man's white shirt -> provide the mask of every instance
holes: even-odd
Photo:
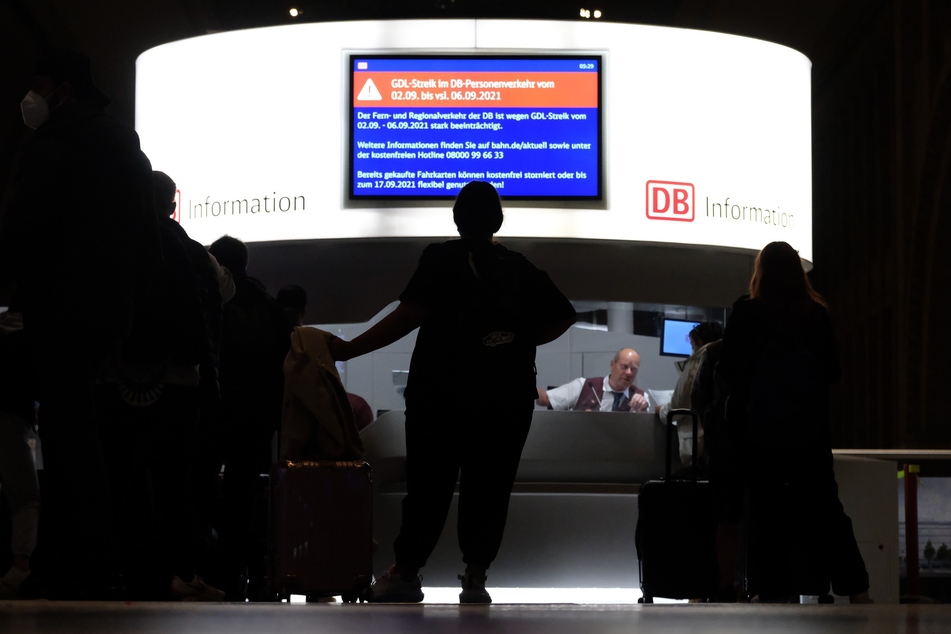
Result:
[[[575,406],[588,379],[581,377],[560,386],[546,391],[553,410],[570,410]],[[603,384],[605,393],[601,396],[600,411],[612,411],[615,392],[610,389],[609,377],[605,376]],[[631,387],[623,392],[626,398],[631,397]],[[645,397],[650,405],[647,395]]]

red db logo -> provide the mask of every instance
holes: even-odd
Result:
[[[181,223],[181,190],[176,188],[175,199],[175,209],[171,217],[175,221]]]
[[[694,218],[694,186],[690,183],[659,181],[647,181],[646,188],[646,214],[649,219],[656,219],[692,222]]]

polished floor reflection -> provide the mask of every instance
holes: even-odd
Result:
[[[838,605],[798,605],[784,606],[680,604],[676,605],[533,605],[499,604],[489,606],[429,605],[253,604],[88,603],[32,602],[0,602],[0,632],[7,634],[127,634],[140,632],[154,634],[259,634],[273,632],[331,634],[469,634],[498,632],[508,634],[630,634],[669,634],[685,632],[722,633],[749,632],[776,634],[865,634],[946,634],[951,631],[951,605],[880,605],[860,606]]]

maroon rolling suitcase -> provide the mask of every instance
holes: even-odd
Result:
[[[354,602],[363,598],[371,582],[372,568],[372,511],[370,466],[364,462],[299,461],[284,460],[273,465],[270,474],[268,584],[273,597],[285,601],[293,594],[305,595],[309,598],[341,596],[344,602]]]

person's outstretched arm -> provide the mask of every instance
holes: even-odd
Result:
[[[426,315],[426,310],[422,307],[400,302],[396,309],[366,331],[351,341],[345,341],[339,338],[332,338],[328,345],[331,354],[334,360],[345,361],[372,352],[397,341],[421,325]]]
[[[544,324],[537,329],[534,334],[535,338],[534,345],[539,346],[554,340],[558,338],[576,322],[576,314],[572,308],[570,314],[567,314],[557,321]]]

